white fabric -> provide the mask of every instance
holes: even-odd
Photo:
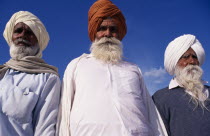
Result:
[[[171,80],[169,84],[169,90],[170,90],[179,86],[182,87],[176,80],[176,78],[175,78],[171,79]],[[209,97],[209,93],[208,89],[204,86],[204,91],[203,89],[204,94],[208,97],[207,98]],[[186,90],[185,91],[192,96],[193,95],[190,91]],[[206,81],[202,81],[205,83],[206,83]]]
[[[205,57],[205,52],[201,44],[196,38],[194,35],[187,34],[179,37],[175,39],[171,42],[170,42],[165,51],[164,60],[164,65],[166,70],[170,75],[174,75],[175,68],[178,61],[185,52],[191,47],[195,52],[197,56],[199,61],[199,65],[202,65],[204,61]]]
[[[91,55],[83,55],[83,56],[73,60],[67,67],[65,72],[63,81],[62,94],[58,125],[58,129],[57,135],[62,136],[163,136],[167,135],[163,123],[145,86],[140,69],[136,66],[127,62],[123,62],[117,65],[106,64],[97,60]]]
[[[46,73],[34,74],[30,74],[12,69],[8,69],[5,74],[0,81],[0,136],[55,136],[55,127],[57,120],[57,116],[59,108],[61,82],[58,76],[54,74]]]
[[[20,11],[16,13],[15,12],[6,25],[3,35],[9,46],[11,46],[12,40],[12,36],[14,28],[14,26],[18,23],[22,22],[29,26],[31,30],[32,30],[36,37],[38,41],[39,47],[40,45],[40,50],[38,54],[35,56],[40,57],[42,57],[42,52],[46,47],[48,45],[49,39],[49,35],[45,27],[41,21],[34,15],[31,13],[27,11]]]
[[[179,87],[177,86],[184,87],[180,85],[179,84],[176,80],[174,77],[173,80],[172,78],[169,84],[169,90],[174,88]]]

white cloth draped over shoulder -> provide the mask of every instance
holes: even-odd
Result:
[[[40,45],[40,50],[36,57],[42,57],[42,52],[46,47],[48,45],[49,39],[49,35],[44,25],[36,16],[31,13],[27,11],[20,11],[16,13],[15,12],[6,25],[3,35],[9,46],[11,46],[12,40],[12,36],[14,28],[14,26],[18,23],[22,22],[29,26],[31,30],[32,30],[36,37],[38,41],[39,47]]]
[[[86,54],[70,62],[66,69],[63,80],[62,95],[57,128],[57,135],[62,136],[167,136],[163,123],[144,83],[140,69],[135,65],[124,61],[117,65],[106,64],[95,59],[91,54],[89,55]]]
[[[194,35],[193,35],[188,34],[181,36],[175,39],[171,42],[169,44],[166,49],[164,57],[164,65],[166,70],[170,75],[174,75],[175,68],[178,61],[185,52],[191,47],[195,52],[197,56],[199,61],[199,65],[202,65],[204,61],[205,57],[205,52],[201,44],[198,40]]]

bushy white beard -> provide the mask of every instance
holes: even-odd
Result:
[[[122,43],[117,39],[113,37],[111,38],[104,37],[99,40],[95,40],[92,44],[90,48],[91,53],[92,53],[95,58],[101,60],[106,63],[110,63],[115,64],[121,61],[122,59],[123,54],[122,47]]]
[[[207,98],[203,91],[204,87],[203,83],[202,82],[202,76],[203,72],[201,68],[199,66],[189,65],[184,68],[180,68],[178,65],[175,70],[175,74],[177,82],[181,85],[188,91],[192,94],[191,97],[191,101],[192,99],[196,106],[196,108],[199,104],[202,108],[205,107],[206,109],[204,102]]]
[[[39,47],[37,43],[37,45],[29,46],[21,46],[15,45],[13,42],[10,47],[10,56],[14,59],[18,60],[26,56],[34,56],[38,53],[40,48]]]

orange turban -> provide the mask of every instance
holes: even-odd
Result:
[[[113,18],[119,29],[118,28],[119,36],[119,40],[122,40],[125,35],[127,31],[125,20],[125,19],[122,13],[119,8],[115,5],[109,0],[97,0],[90,8],[88,14],[88,31],[90,40],[93,41],[95,40],[95,36],[97,32],[98,27],[100,26],[103,20],[109,17]]]

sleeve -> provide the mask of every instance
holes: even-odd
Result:
[[[170,130],[169,132],[169,115],[167,114],[168,112],[169,111],[165,109],[168,109],[163,107],[165,106],[162,104],[161,103],[159,100],[159,98],[154,94],[152,97],[153,100],[158,110],[158,112],[160,115],[164,123],[166,129],[169,135]]]
[[[72,108],[75,91],[74,70],[75,71],[78,60],[79,59],[76,59],[71,62],[70,62],[65,71],[62,84],[61,99],[61,103],[59,109],[58,119],[56,131],[57,131],[56,134],[58,136],[69,136],[71,135],[70,130],[70,118],[71,108]]]
[[[57,120],[57,116],[58,112],[60,97],[60,89],[61,85],[59,77],[53,74],[50,74],[49,77],[46,82],[41,93],[40,94],[38,102],[34,111],[34,117],[33,121],[34,127],[34,136],[54,136],[55,134],[55,128]]]
[[[139,72],[140,84],[141,94],[143,101],[145,105],[146,111],[147,109],[146,115],[148,116],[146,116],[148,121],[151,126],[152,130],[154,136],[168,136],[168,135],[165,128],[162,118],[161,118],[157,109],[150,95],[144,82],[144,80],[142,76],[141,70],[138,67]]]

